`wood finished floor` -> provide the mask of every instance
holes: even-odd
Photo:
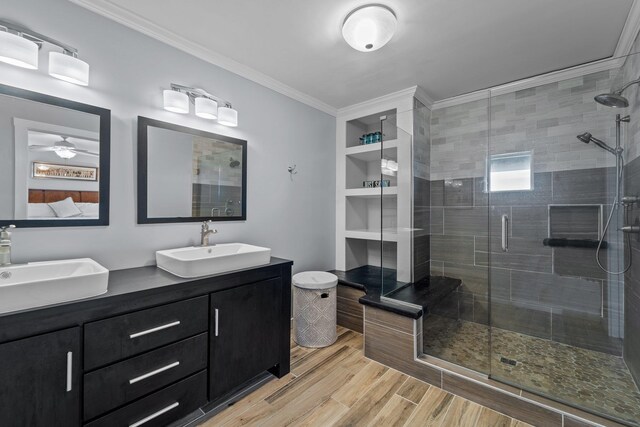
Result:
[[[453,426],[490,426],[525,427],[529,425],[429,385],[364,357],[362,352],[363,338],[361,334],[339,327],[339,337],[334,345],[321,349],[310,349],[298,346],[293,341],[291,347],[291,373],[280,379],[274,379],[202,424],[206,427],[257,426],[273,427],[292,426]]]

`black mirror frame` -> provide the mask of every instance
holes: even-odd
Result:
[[[99,219],[34,220],[25,219],[19,220],[0,220],[0,226],[15,225],[19,228],[56,227],[101,226],[109,226],[110,176],[110,143],[111,111],[103,108],[73,101],[27,90],[0,84],[0,94],[33,101],[68,109],[96,115],[100,117],[100,153],[99,166],[100,170],[99,191]]]
[[[137,161],[137,224],[179,223],[211,221],[246,221],[247,203],[247,141],[174,124],[145,117],[138,116]],[[148,168],[148,134],[147,130],[150,126],[194,135],[239,145],[243,147],[242,160],[242,199],[241,204],[242,210],[240,216],[222,217],[175,217],[149,218],[147,202],[148,194],[147,188],[148,182],[147,178]]]

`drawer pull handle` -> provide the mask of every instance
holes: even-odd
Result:
[[[66,391],[68,392],[72,391],[72,383],[73,361],[73,353],[71,352],[67,352],[67,361],[66,382]]]
[[[139,332],[131,334],[129,337],[132,339],[149,334],[163,330],[169,328],[180,325],[180,321],[177,321],[170,323],[160,326]]]
[[[138,427],[159,416],[179,406],[179,402],[176,402],[172,404],[146,417],[134,423],[129,425],[129,427]]]
[[[145,379],[153,376],[173,368],[179,366],[180,363],[181,362],[177,361],[163,367],[147,373],[137,377],[129,380],[129,385],[134,384]]]
[[[215,309],[215,329],[214,334],[216,338],[219,334],[219,329],[218,325],[219,321],[219,310],[217,309]]]

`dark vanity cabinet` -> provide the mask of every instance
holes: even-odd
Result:
[[[0,425],[4,427],[17,427],[42,425],[71,427],[80,425],[81,404],[80,383],[80,353],[81,331],[79,327],[67,329],[10,342],[0,345]]]
[[[279,330],[282,314],[282,283],[278,278],[224,291],[211,295],[211,305],[212,321],[210,329],[210,397],[214,399],[223,396],[242,384],[264,371],[276,367],[280,362],[280,344],[274,331]]]
[[[291,289],[291,261],[273,259],[269,265],[200,279],[180,279],[152,266],[111,272],[108,293],[96,298],[19,313],[0,315],[0,373],[0,426],[30,426],[151,427],[191,421],[248,385],[252,379],[268,371],[280,377],[289,372],[289,349]],[[57,332],[46,332],[51,327]]]

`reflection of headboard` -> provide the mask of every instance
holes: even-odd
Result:
[[[67,197],[71,197],[75,203],[99,203],[99,192],[93,191],[76,191],[54,190],[29,189],[28,203],[51,203],[66,199]]]

